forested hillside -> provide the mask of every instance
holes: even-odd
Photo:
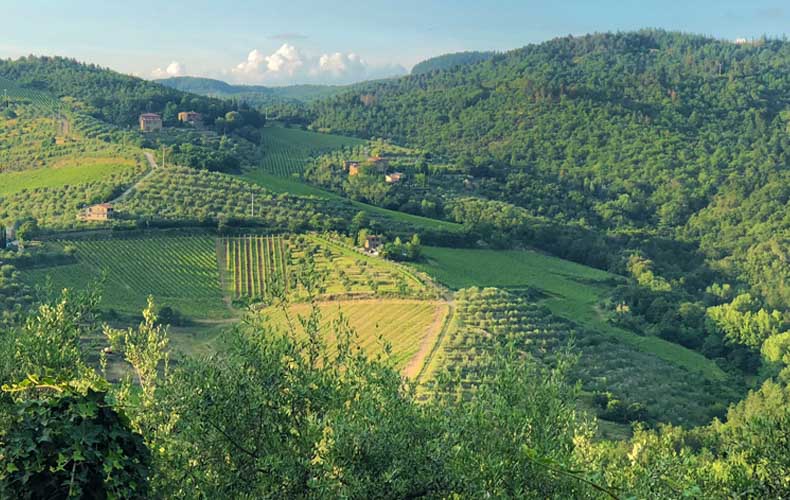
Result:
[[[0,60],[0,76],[14,81],[23,86],[49,92],[58,97],[69,96],[84,103],[86,112],[104,121],[121,126],[134,126],[140,113],[150,112],[163,113],[163,121],[172,123],[176,121],[177,107],[184,106],[203,114],[209,122],[234,110],[233,104],[225,101],[188,94],[144,80],[112,71],[95,65],[84,64],[72,59],[57,57],[31,57],[14,60]]]
[[[447,69],[451,69],[457,66],[473,64],[488,60],[495,56],[496,52],[465,51],[467,52],[462,52],[442,55],[425,60],[415,65],[411,71],[411,75],[418,75]]]
[[[244,101],[254,106],[263,106],[281,103],[310,102],[319,99],[333,96],[347,90],[347,86],[323,85],[294,85],[279,87],[268,87],[260,85],[232,85],[220,80],[196,77],[173,77],[165,79],[155,80],[155,82],[167,87],[199,95]]]

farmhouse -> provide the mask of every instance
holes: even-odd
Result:
[[[114,209],[112,205],[108,203],[104,203],[102,204],[94,205],[87,208],[81,212],[79,218],[84,221],[106,221],[113,218],[114,213]]]
[[[195,126],[202,124],[202,114],[192,111],[185,112],[178,112],[178,120],[183,123]]]
[[[160,115],[153,113],[145,113],[140,115],[139,119],[140,127],[141,131],[146,132],[152,132],[161,130],[163,125],[162,120]]]
[[[384,242],[382,237],[377,235],[367,235],[364,242],[364,247],[365,251],[371,254],[378,254],[378,253]]]
[[[403,178],[404,174],[400,172],[395,172],[393,173],[385,175],[385,179],[386,183],[392,184],[400,182]]]
[[[348,172],[349,176],[352,177],[358,175],[360,171],[360,168],[358,163],[353,163],[349,165]]]

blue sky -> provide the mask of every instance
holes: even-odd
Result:
[[[500,0],[490,1],[450,0],[402,0],[395,2],[351,0],[340,1],[168,0],[1,0],[0,58],[15,57],[28,54],[64,55],[148,78],[172,75],[210,76],[236,82],[276,85],[311,82],[338,83],[402,73],[424,58],[464,50],[506,50],[564,35],[656,27],[704,34],[727,39],[785,35],[790,27],[790,4],[786,1],[765,0],[563,1]]]

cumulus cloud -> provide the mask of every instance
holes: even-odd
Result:
[[[313,56],[286,42],[269,56],[257,49],[250,51],[246,59],[231,70],[231,75],[238,81],[244,83],[288,84],[295,83],[348,83],[368,79],[405,74],[406,69],[398,65],[375,66],[370,64],[357,54],[336,52]]]
[[[186,74],[186,67],[178,61],[172,61],[165,69],[157,68],[151,72],[154,78],[163,78],[183,76]]]

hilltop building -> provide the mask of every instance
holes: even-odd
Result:
[[[178,119],[180,122],[194,126],[202,125],[202,114],[192,111],[187,111],[185,112],[178,112]]]
[[[106,221],[112,219],[114,216],[114,209],[112,205],[108,203],[104,203],[102,204],[94,205],[87,208],[81,212],[79,218],[84,221]]]
[[[161,130],[163,126],[162,118],[159,114],[151,113],[145,113],[140,115],[139,120],[140,128],[142,132],[153,132]]]

